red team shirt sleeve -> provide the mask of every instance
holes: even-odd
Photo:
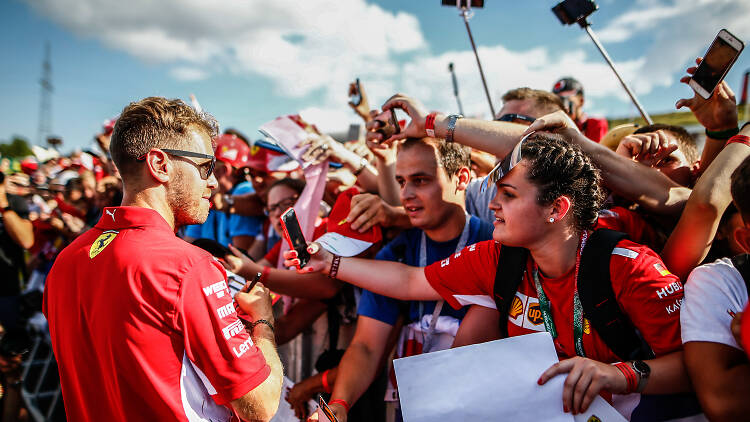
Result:
[[[424,272],[429,283],[454,309],[458,309],[466,304],[466,299],[462,299],[462,296],[487,296],[490,300],[494,300],[492,296],[497,262],[499,253],[499,245],[493,240],[487,240],[467,247],[447,258],[425,267]]]
[[[260,350],[254,344],[238,317],[233,300],[227,286],[226,274],[219,264],[211,257],[206,257],[205,261],[200,261],[186,272],[181,284],[175,325],[183,334],[186,357],[204,374],[211,386],[206,386],[209,393],[217,403],[222,405],[239,398],[259,385],[269,376],[270,370]]]
[[[684,292],[682,284],[678,277],[669,272],[657,254],[647,247],[628,241],[621,241],[615,249],[610,262],[610,272],[614,291],[619,304],[657,356],[681,349],[680,318],[680,310]]]

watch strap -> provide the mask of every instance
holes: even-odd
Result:
[[[463,115],[459,114],[452,114],[448,116],[448,125],[445,140],[450,143],[454,141],[454,134],[456,123],[458,119],[463,118]]]

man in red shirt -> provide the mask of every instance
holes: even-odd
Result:
[[[73,421],[190,420],[269,420],[276,411],[280,396],[282,369],[275,349],[269,292],[262,286],[236,296],[237,305],[254,321],[246,330],[237,314],[222,266],[208,253],[177,238],[174,231],[183,225],[201,223],[207,218],[211,190],[218,186],[212,172],[215,161],[211,139],[215,134],[215,122],[178,100],[150,97],[125,107],[115,127],[110,148],[114,162],[123,178],[124,194],[121,207],[106,208],[99,222],[60,253],[47,279],[43,310],[48,319],[53,349],[57,359],[67,417]]]
[[[583,87],[581,83],[575,79],[570,77],[566,77],[557,81],[554,85],[552,91],[559,96],[566,106],[566,111],[586,137],[598,143],[609,130],[607,119],[602,118],[596,118],[587,116],[583,111],[584,99]]]

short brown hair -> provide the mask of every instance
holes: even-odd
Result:
[[[750,157],[745,159],[731,175],[731,193],[734,203],[739,211],[745,223],[750,222]]]
[[[534,89],[527,87],[522,87],[507,91],[502,97],[503,104],[513,100],[534,100],[535,108],[542,114],[547,114],[566,109],[565,108],[563,102],[558,96],[550,92],[543,90]]]
[[[161,97],[148,97],[136,102],[131,103],[123,109],[115,125],[111,138],[110,151],[114,163],[122,175],[130,173],[138,158],[144,155],[153,148],[179,147],[183,145],[189,130],[196,129],[203,132],[212,139],[217,135],[217,124],[213,117],[205,113],[199,113],[180,99],[168,99]]]
[[[471,163],[470,158],[470,152],[469,148],[457,143],[451,142],[450,143],[441,138],[432,138],[426,137],[424,138],[408,138],[399,145],[400,150],[407,149],[415,144],[422,143],[428,144],[434,146],[438,153],[439,165],[444,168],[449,177],[453,176],[459,172],[461,168],[465,167],[470,168]]]
[[[700,157],[695,139],[683,127],[659,123],[655,123],[637,129],[634,134],[652,133],[661,130],[671,132],[675,137],[679,148],[689,163],[694,163],[700,159]]]

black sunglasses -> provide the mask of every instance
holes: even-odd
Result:
[[[511,122],[519,123],[526,122],[529,124],[533,123],[536,119],[532,117],[526,115],[511,113],[507,113],[509,114],[504,114],[494,120],[498,121]]]
[[[200,176],[203,180],[207,180],[211,175],[215,168],[216,158],[214,155],[210,155],[189,151],[161,148],[161,150],[171,155],[179,157],[192,157],[197,158],[210,159],[210,162],[199,164],[189,160],[187,160],[198,168]],[[147,155],[145,154],[137,158],[138,161],[144,161]]]

